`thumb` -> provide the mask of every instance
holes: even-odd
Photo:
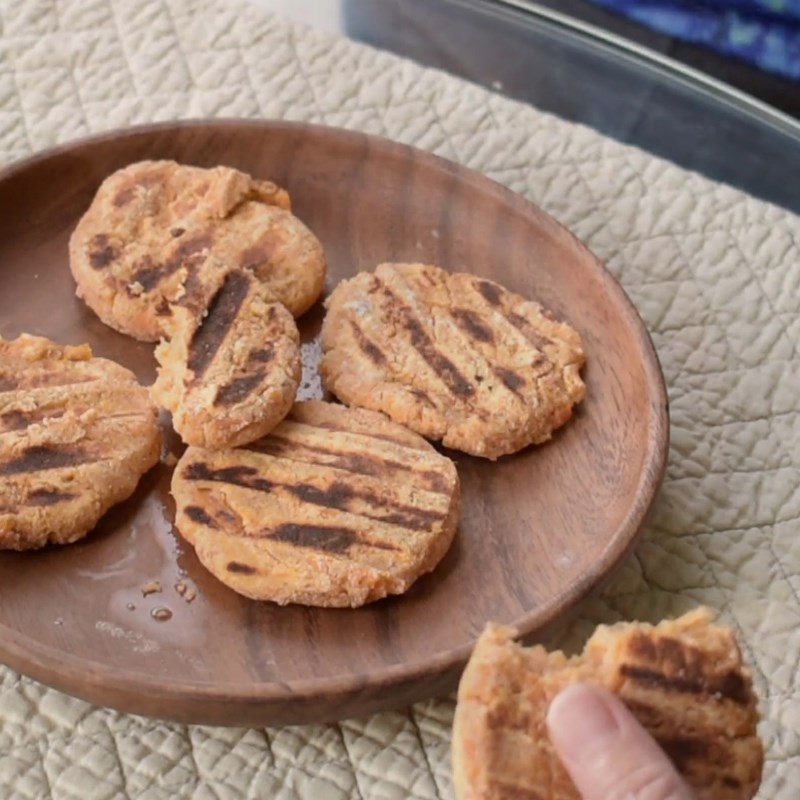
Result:
[[[584,800],[692,800],[692,795],[663,751],[616,696],[602,689],[584,683],[569,687],[560,693],[550,705],[547,720],[550,737],[561,760]]]

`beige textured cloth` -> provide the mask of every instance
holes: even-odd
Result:
[[[667,480],[645,539],[608,587],[590,598],[558,642],[579,642],[597,622],[629,618],[655,620],[707,602],[741,631],[762,698],[769,758],[761,799],[796,800],[800,791],[800,598],[800,376],[798,300],[800,281],[800,220],[793,215],[594,133],[394,56],[326,36],[225,0],[0,0],[0,158],[4,162],[87,133],[138,122],[189,117],[233,115],[309,120],[364,130],[414,144],[476,168],[534,200],[574,230],[614,270],[651,328],[670,390],[673,433]],[[448,800],[452,797],[448,756],[452,701],[444,700],[337,726],[237,731],[163,724],[91,707],[0,668],[0,798],[73,800],[263,798]]]

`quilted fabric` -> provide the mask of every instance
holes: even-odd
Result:
[[[605,260],[633,298],[653,333],[669,386],[673,429],[668,475],[648,531],[635,554],[604,590],[592,595],[556,641],[576,645],[599,622],[627,618],[658,619],[707,602],[739,629],[761,693],[769,758],[761,799],[795,800],[800,786],[800,479],[800,326],[797,291],[800,281],[800,220],[784,211],[574,125],[390,55],[312,31],[224,0],[0,0],[0,159],[5,162],[90,132],[133,123],[182,117],[235,115],[309,120],[365,130],[417,145],[473,167],[533,199],[569,226]],[[235,730],[156,723],[89,706],[0,668],[0,797],[62,800],[296,798],[315,800],[447,800],[452,797],[448,757],[452,700],[436,700],[364,721],[302,728]]]

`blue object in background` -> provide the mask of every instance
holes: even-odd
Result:
[[[692,2],[681,0],[591,0],[597,4],[671,36],[710,47],[724,54],[745,60],[764,70],[800,81],[800,0],[703,0]]]

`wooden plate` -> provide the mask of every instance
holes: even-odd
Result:
[[[453,452],[464,488],[460,534],[445,560],[406,595],[356,610],[323,610],[258,603],[240,597],[216,581],[172,529],[173,505],[168,490],[171,468],[161,465],[145,476],[133,498],[111,511],[89,537],[76,545],[27,554],[0,553],[0,657],[13,668],[76,696],[126,711],[189,722],[241,725],[331,720],[399,706],[452,689],[479,631],[488,619],[515,624],[523,633],[535,632],[571,606],[630,550],[663,475],[668,436],[667,398],[656,355],[640,317],[615,280],[586,248],[541,210],[479,174],[412,148],[358,133],[303,124],[243,121],[216,121],[160,125],[104,135],[50,151],[13,166],[0,175],[0,334],[8,339],[25,330],[66,343],[89,342],[96,353],[131,367],[146,384],[154,379],[153,349],[108,329],[75,296],[67,258],[67,238],[103,178],[119,167],[144,158],[166,158],[206,166],[226,163],[288,187],[297,213],[321,237],[330,263],[328,291],[341,279],[385,261],[425,261],[490,277],[523,294],[538,298],[581,330],[587,352],[587,399],[571,422],[550,443],[492,463]],[[322,309],[318,305],[301,322],[311,388]],[[197,599],[188,604],[173,587],[180,578],[197,587]],[[163,592],[142,597],[141,586],[151,580],[161,581]],[[168,607],[173,617],[160,622],[150,614],[156,607]]]

